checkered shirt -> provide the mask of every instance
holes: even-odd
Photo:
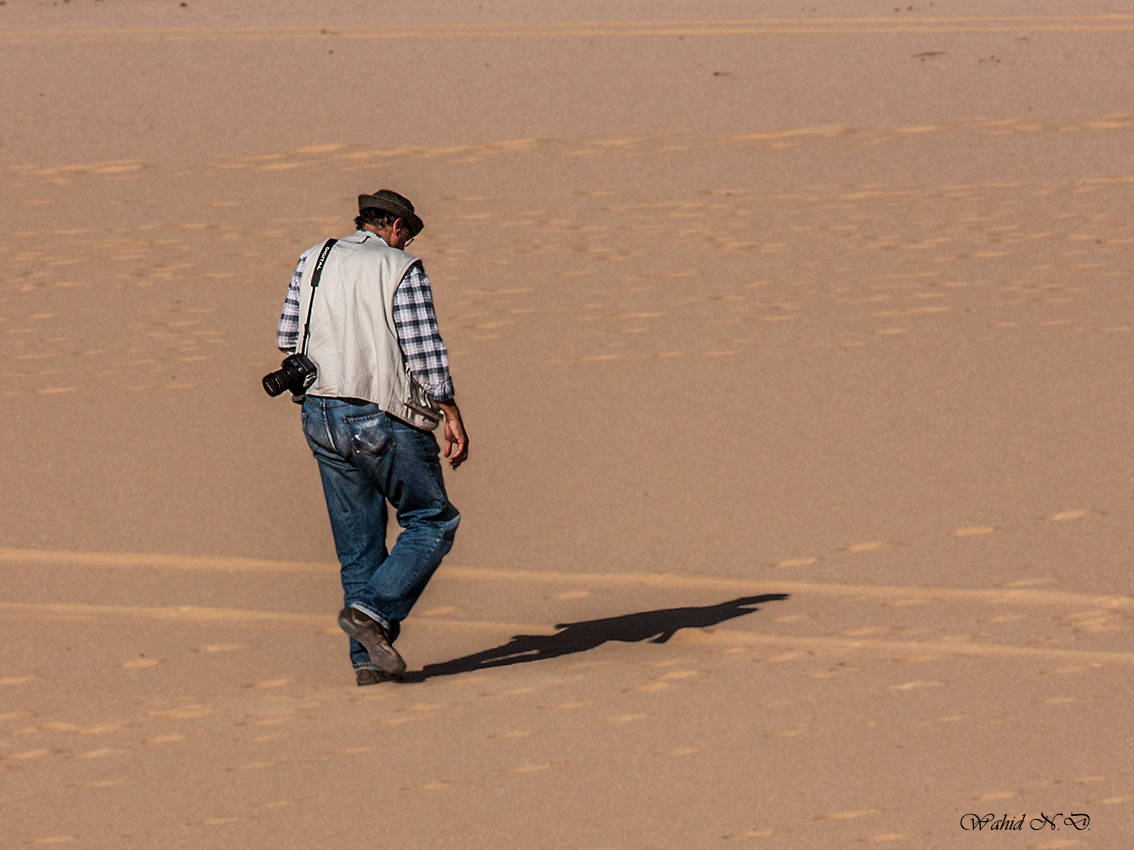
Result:
[[[416,262],[406,272],[395,293],[393,304],[393,317],[400,346],[405,355],[412,376],[431,397],[439,401],[450,401],[455,395],[448,365],[447,348],[438,331],[432,299],[430,282],[420,262]],[[299,294],[303,272],[312,248],[302,254],[292,275],[278,328],[278,347],[285,353],[294,353],[298,347],[301,328]]]

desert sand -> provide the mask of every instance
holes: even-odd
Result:
[[[1124,847],[1134,838],[1132,684],[1132,194],[1134,187],[1134,3],[842,2],[412,3],[201,0],[8,0],[0,5],[0,338],[4,360],[0,582],[0,845],[90,848],[561,848],[567,850],[900,847]],[[446,478],[463,520],[455,547],[403,629],[406,681],[356,688],[336,619],[341,593],[319,478],[290,403],[264,395],[259,377],[279,365],[274,329],[293,264],[305,247],[351,230],[355,195],[387,187],[411,197],[427,225],[412,249],[425,259],[472,443],[469,462]],[[1021,825],[1011,832],[964,828],[965,814]]]

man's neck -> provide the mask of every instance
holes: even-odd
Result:
[[[373,234],[379,238],[382,242],[388,246],[389,244],[388,240],[373,226],[369,224],[367,224],[362,227],[360,232],[365,232]]]

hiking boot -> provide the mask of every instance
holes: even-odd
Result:
[[[375,668],[370,667],[356,668],[356,682],[358,686],[366,686],[378,684],[389,680],[389,675]]]
[[[388,634],[382,625],[357,609],[347,607],[340,612],[338,621],[341,629],[363,645],[376,669],[390,677],[402,676],[406,668],[406,664],[390,642]]]

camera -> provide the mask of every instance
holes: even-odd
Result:
[[[301,401],[307,390],[314,382],[317,376],[317,367],[304,353],[295,353],[287,357],[282,361],[280,369],[265,376],[262,380],[263,387],[269,396],[275,397],[287,390],[291,391],[295,400]]]

